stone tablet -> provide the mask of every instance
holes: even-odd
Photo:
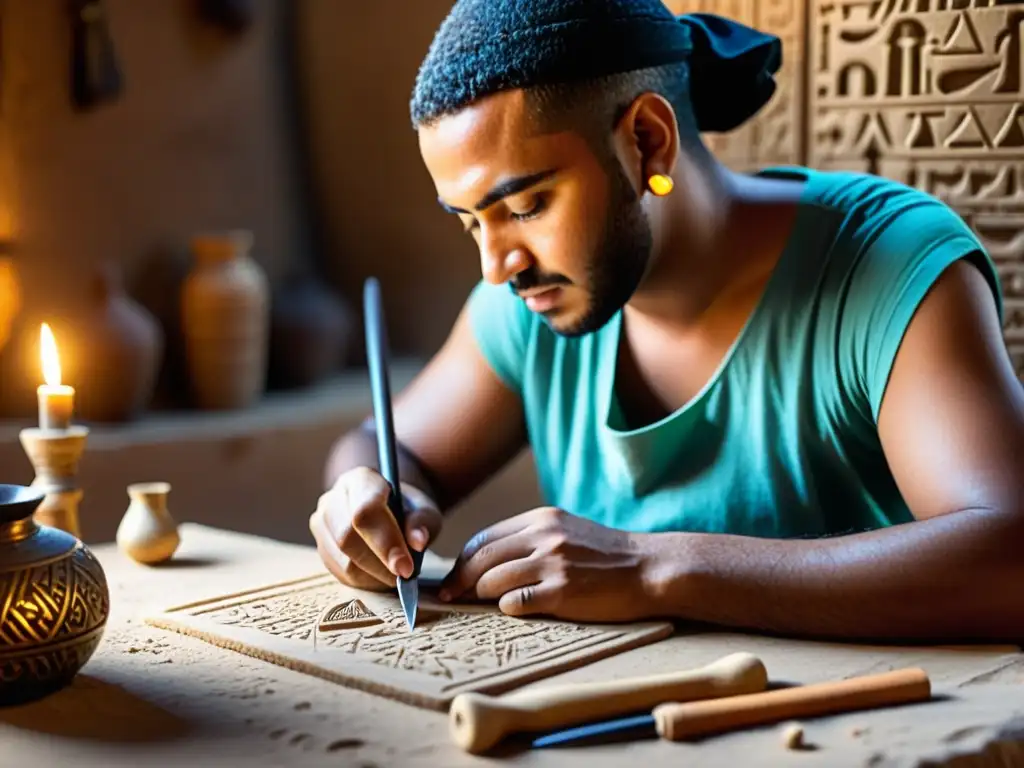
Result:
[[[329,574],[320,575],[177,607],[146,618],[148,624],[199,638],[209,643],[337,683],[429,709],[445,710],[456,695],[468,691],[498,693],[670,636],[673,628],[669,622],[593,626],[545,619],[513,618],[500,613],[495,606],[441,604],[422,594],[416,629],[409,633],[396,595],[364,592],[341,584]]]

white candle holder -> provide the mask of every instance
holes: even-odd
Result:
[[[34,519],[39,524],[57,528],[81,539],[78,508],[85,492],[78,485],[77,474],[79,461],[84,450],[89,431],[87,427],[74,425],[58,430],[34,428],[23,429],[19,435],[20,441],[37,475],[30,486],[39,489],[47,495],[34,514]]]

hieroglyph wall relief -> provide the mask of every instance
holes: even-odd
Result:
[[[865,170],[915,186],[951,204],[972,226],[998,264],[1006,299],[1006,338],[1019,374],[1024,376],[1024,98],[1024,2],[999,4],[975,0],[881,0],[877,2],[816,0],[811,8],[810,83],[810,134],[808,163],[813,167]]]
[[[915,186],[949,203],[975,230],[999,266],[1005,297],[1005,338],[1019,376],[1024,380],[1024,0],[808,0],[667,0],[673,12],[714,12],[781,36],[785,48],[778,93],[751,124],[725,136],[705,137],[718,158],[738,171],[794,162],[816,168],[868,171]]]

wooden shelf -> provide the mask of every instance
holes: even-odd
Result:
[[[317,426],[324,423],[363,417],[373,408],[368,373],[365,369],[353,369],[308,389],[267,393],[260,402],[248,409],[231,411],[170,411],[148,414],[136,421],[123,424],[89,424],[88,452],[119,450],[129,447],[181,441],[218,440],[250,436],[287,429],[300,429]],[[393,397],[408,384],[423,366],[421,360],[405,359],[393,363],[390,369],[390,380]],[[22,428],[34,426],[33,422],[26,420],[0,420],[0,443],[18,442],[18,433]]]

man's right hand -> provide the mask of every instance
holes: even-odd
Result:
[[[423,552],[441,530],[442,517],[435,505],[421,490],[402,484],[406,518],[404,536],[387,504],[391,487],[377,471],[366,467],[357,467],[342,474],[331,489],[320,497],[316,510],[310,517],[309,527],[316,542],[319,555],[330,572],[343,583],[356,588],[381,591],[395,587],[396,576],[409,577],[413,567],[409,547]]]

